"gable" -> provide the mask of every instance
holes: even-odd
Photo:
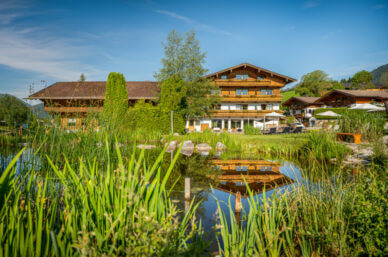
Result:
[[[288,83],[297,81],[296,79],[277,73],[257,66],[247,63],[242,63],[242,64],[235,66],[204,76],[205,78],[209,78],[218,79],[225,75],[229,79],[233,79],[238,74],[244,74],[248,75],[248,80],[251,79],[257,80],[258,77],[261,77],[263,79],[268,79],[287,84]]]

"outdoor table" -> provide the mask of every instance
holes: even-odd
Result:
[[[337,141],[343,141],[344,136],[352,136],[353,138],[353,143],[360,144],[361,142],[361,134],[349,133],[337,133]]]

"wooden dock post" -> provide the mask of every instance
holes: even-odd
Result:
[[[189,209],[190,205],[190,177],[185,177],[185,212],[187,213]]]
[[[185,177],[185,200],[191,201],[190,200],[190,177]]]

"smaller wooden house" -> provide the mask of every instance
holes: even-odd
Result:
[[[388,91],[366,90],[332,90],[317,100],[317,102],[321,103],[330,108],[357,106],[358,104],[362,104],[374,102],[383,102],[388,101]]]
[[[318,102],[319,97],[292,97],[283,103],[282,105],[289,108],[290,115],[291,115],[298,119],[310,118],[313,116],[315,109],[322,107],[323,105],[319,100]]]

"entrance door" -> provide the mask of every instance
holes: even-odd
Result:
[[[204,130],[209,128],[209,124],[201,124],[201,131],[205,131]]]

